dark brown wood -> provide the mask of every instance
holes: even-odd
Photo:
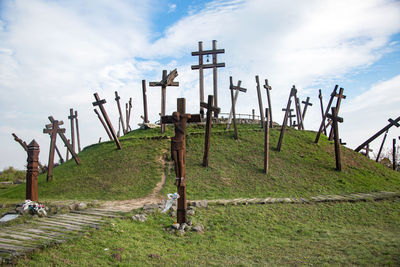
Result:
[[[341,171],[341,162],[340,147],[340,143],[338,129],[338,122],[343,122],[343,118],[337,116],[336,108],[337,107],[333,107],[331,108],[332,116],[331,114],[327,114],[327,117],[331,119],[333,123],[332,124],[334,136],[333,134],[334,141],[335,153],[336,166],[336,170]]]
[[[38,166],[38,161],[40,149],[39,146],[35,140],[32,140],[30,144],[27,147],[28,156],[27,159],[26,185],[26,199],[27,199],[38,202],[38,174],[39,173]]]
[[[393,166],[393,170],[396,170],[397,166],[396,161],[396,140],[397,139],[393,138],[393,142],[392,155]]]
[[[386,131],[384,136],[380,147],[376,158],[376,162],[379,162],[380,155],[382,151],[384,145],[388,132],[388,130]]]
[[[239,92],[243,92],[246,93],[247,91],[247,89],[245,88],[234,86],[231,82],[230,84],[230,88],[234,88],[232,89],[235,90],[234,101],[234,106],[236,106],[237,101],[239,93]],[[229,130],[232,120],[233,114],[232,105],[231,107],[230,113],[229,115],[226,130]],[[231,80],[231,77],[230,78]]]
[[[283,122],[281,128],[281,130],[279,138],[277,147],[277,151],[280,152],[281,150],[283,139],[287,123],[289,111],[290,111],[291,103],[291,97],[295,95],[296,93],[296,91],[295,86],[293,86],[290,92],[290,93],[286,109]]]
[[[178,75],[178,73],[176,69],[172,70],[167,76],[167,70],[163,70],[162,75],[162,80],[159,82],[151,82],[150,81],[149,86],[155,87],[153,86],[160,86],[161,88],[161,117],[165,116],[166,106],[166,90],[167,86],[179,86],[179,82],[175,82],[173,81]],[[161,124],[161,133],[165,133],[165,124],[164,126],[162,122]]]
[[[332,102],[337,93],[337,91],[338,85],[335,85],[335,87],[332,93],[326,109],[324,114],[323,115],[322,121],[316,136],[315,143],[318,143],[319,139],[325,125],[325,122],[327,115],[328,114],[332,104]]]
[[[106,132],[111,142],[112,140],[113,142],[113,138],[103,119],[97,110],[98,109],[94,109],[94,111],[98,117]]]
[[[101,100],[97,93],[94,93],[94,96],[96,100],[96,102],[92,102],[93,106],[99,106],[101,112],[108,127],[115,142],[118,149],[122,149],[122,147],[118,138],[115,132],[111,122],[103,105],[106,103],[105,99]]]
[[[303,130],[304,129],[302,115],[300,103],[299,98],[298,99],[297,94],[296,94],[294,95],[295,103],[295,108],[297,120],[297,125],[294,126],[297,126],[299,130]],[[297,89],[296,92],[297,93]]]
[[[199,50],[197,54],[194,54],[197,52],[192,52],[192,56],[199,56],[198,60],[199,78],[199,89],[200,99],[200,103],[203,103],[204,101],[204,81],[203,62],[203,56],[202,51],[203,53],[203,48],[202,41],[199,41],[198,44],[198,48]],[[200,113],[203,118],[204,115],[204,111],[203,106],[202,108],[200,104]]]
[[[320,101],[321,112],[322,118],[323,120],[324,116],[324,112],[323,103],[322,97],[323,99],[321,89],[319,89],[319,93],[318,97]],[[323,130],[325,135],[327,135],[325,124],[324,122],[323,126]]]
[[[273,128],[272,111],[271,98],[270,94],[270,90],[272,90],[272,88],[268,83],[268,79],[265,79],[265,84],[262,86],[266,89],[267,97],[268,106],[269,114],[269,120],[270,122],[269,127]]]
[[[171,138],[171,156],[174,161],[176,178],[175,184],[177,187],[179,196],[178,200],[177,217],[177,221],[179,224],[186,223],[187,218],[186,217],[187,204],[186,191],[186,127],[187,123],[192,122],[201,122],[201,115],[199,114],[194,115],[190,114],[186,114],[185,105],[185,99],[178,99],[178,112],[173,112],[172,116],[165,116],[161,117],[162,124],[173,123],[175,128],[175,136]]]
[[[74,124],[75,124],[74,122],[75,116],[74,112],[72,108],[70,108],[70,116],[68,116],[68,119],[70,119],[71,131],[72,148],[75,153],[75,137]]]
[[[127,131],[127,127],[125,127],[124,117],[123,116],[120,104],[120,96],[119,96],[117,91],[115,91],[115,99],[117,103],[117,107],[119,112],[120,117],[119,118],[120,122],[122,126],[122,130],[125,135]]]
[[[255,120],[255,109],[252,109],[252,120]]]
[[[47,182],[51,181],[52,180],[52,176],[54,164],[54,158],[55,148],[57,133],[62,131],[65,132],[65,129],[59,129],[59,125],[61,125],[64,123],[54,120],[51,126],[46,125],[46,127],[43,131],[43,133],[47,133],[50,134],[51,138],[49,154],[48,166],[47,175]]]
[[[59,158],[61,163],[64,163],[64,160],[56,144],[55,145],[55,150]]]
[[[264,173],[267,174],[269,169],[269,136],[270,126],[269,128],[270,114],[268,109],[267,107],[265,111],[266,117],[265,123],[264,146]]]
[[[257,75],[255,76],[256,84],[257,84],[256,86],[258,99],[260,115],[261,126],[263,129],[265,122],[264,113],[262,100],[260,86],[259,80],[259,76]]]
[[[216,107],[213,106],[213,96],[209,94],[208,99],[208,103],[201,102],[200,105],[203,108],[207,109],[206,122],[205,143],[204,153],[203,157],[203,161],[202,165],[205,167],[208,167],[209,159],[209,152],[211,135],[212,121],[212,112],[220,113],[220,108]]]
[[[230,84],[231,98],[232,108],[231,106],[233,116],[234,134],[234,139],[237,140],[238,140],[238,135],[237,130],[236,119],[235,104],[233,90],[240,90],[241,86],[241,81],[239,80],[237,85],[236,88],[233,86],[233,80],[231,75],[230,77]]]
[[[66,149],[66,161],[70,160],[69,159],[69,151],[66,144],[64,144],[64,146]],[[67,139],[68,143],[70,143],[70,139]]]
[[[65,129],[59,129],[58,134],[64,143],[74,159],[76,163],[77,164],[79,165],[80,164],[80,160],[75,151],[73,151],[69,141],[67,139],[64,134],[65,133]],[[51,123],[53,124],[54,121],[57,121],[51,116],[48,117]],[[48,126],[47,124],[46,127]]]
[[[75,115],[76,131],[77,142],[78,148],[78,152],[81,152],[80,139],[79,130],[78,117],[78,113],[79,112],[75,111]]]
[[[335,95],[336,98],[337,96],[336,110],[337,114],[334,114],[337,116],[338,115],[341,103],[342,98],[343,99],[346,99],[346,96],[344,95],[343,94],[344,89],[342,88],[339,89],[339,94]],[[331,142],[333,139],[333,128],[332,127],[330,131],[329,138],[328,138]]]
[[[304,120],[308,106],[312,106],[313,104],[309,102],[310,98],[311,97],[307,97],[306,100],[307,101],[302,101],[303,105],[304,103],[304,108],[302,114],[302,119],[304,123]]]
[[[148,116],[147,100],[146,87],[146,80],[142,80],[142,84],[143,100],[144,115],[143,119],[145,124],[146,123],[149,123]]]
[[[374,135],[367,140],[355,149],[356,152],[358,152],[364,147],[368,144],[370,143],[378,137],[383,133],[388,130],[394,125],[394,126],[398,127],[400,126],[399,122],[400,120],[400,116],[394,120],[393,119],[389,119],[389,124],[383,128]]]
[[[363,148],[365,152],[364,155],[369,158],[369,152],[373,152],[373,150],[369,148],[369,144],[367,144],[367,146]]]
[[[126,119],[126,132],[128,132],[132,130],[130,126],[131,111],[132,109],[132,98],[130,98],[128,104]]]
[[[12,135],[14,138],[14,140],[20,144],[26,152],[28,151],[28,147],[25,141],[21,141],[23,140],[17,137],[15,133],[12,133]]]

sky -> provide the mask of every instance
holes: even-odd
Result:
[[[47,165],[50,139],[42,130],[49,123],[48,115],[63,121],[68,137],[70,132],[68,116],[70,107],[78,111],[79,127],[82,148],[108,138],[93,110],[94,92],[107,101],[105,107],[114,126],[118,128],[118,111],[113,92],[118,91],[123,107],[132,96],[133,106],[130,124],[134,130],[142,120],[143,110],[141,81],[160,81],[163,69],[170,71],[177,68],[180,86],[167,88],[167,115],[176,110],[176,98],[185,97],[187,102],[187,112],[199,113],[199,75],[197,70],[191,70],[191,65],[198,64],[198,57],[191,56],[191,52],[198,50],[198,42],[203,41],[203,49],[211,49],[212,40],[217,40],[217,48],[224,48],[226,53],[218,55],[218,61],[226,63],[226,68],[218,68],[218,104],[224,113],[230,111],[229,75],[235,83],[241,79],[242,86],[248,89],[246,93],[240,93],[236,108],[237,113],[251,114],[253,108],[258,115],[258,105],[255,75],[259,75],[261,81],[268,79],[271,86],[273,120],[282,125],[283,113],[291,87],[295,84],[301,101],[310,96],[313,106],[308,108],[304,124],[307,130],[317,130],[322,119],[317,91],[321,88],[325,107],[335,85],[343,86],[346,99],[342,101],[339,115],[345,120],[339,127],[339,135],[349,148],[355,148],[386,125],[389,118],[396,119],[400,113],[400,2],[389,0],[312,0],[304,1],[282,0],[238,0],[216,1],[184,0],[177,1],[147,0],[89,0],[85,1],[13,0],[0,0],[0,136],[2,152],[0,156],[0,170],[9,166],[25,169],[27,155],[10,134],[14,133],[28,143],[34,139],[40,144],[40,161]],[[161,106],[160,87],[147,87],[149,118],[152,123],[158,120]],[[205,96],[212,94],[212,70],[205,70]],[[391,147],[391,139],[400,136],[400,128],[391,127],[385,147]],[[376,153],[384,136],[370,144]],[[59,137],[57,143],[65,159],[65,149]],[[266,108],[266,91],[262,89],[263,102]]]

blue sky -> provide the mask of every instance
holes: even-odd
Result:
[[[47,163],[49,138],[41,133],[49,115],[66,122],[70,107],[78,110],[82,145],[94,144],[98,139],[107,140],[106,135],[93,111],[92,104],[94,91],[107,100],[106,108],[115,126],[118,120],[117,110],[113,95],[117,89],[124,104],[133,96],[133,114],[131,124],[134,128],[141,122],[142,109],[141,80],[156,81],[161,79],[162,70],[178,68],[180,87],[167,89],[167,113],[174,111],[177,97],[186,97],[191,114],[199,111],[198,72],[190,70],[190,65],[197,64],[197,57],[192,57],[191,52],[197,50],[198,41],[203,41],[204,49],[209,49],[213,39],[218,40],[218,48],[224,48],[226,52],[219,56],[219,61],[227,64],[218,71],[219,105],[224,113],[230,110],[229,76],[233,76],[234,81],[240,79],[249,92],[238,97],[237,110],[241,113],[251,113],[251,109],[258,110],[254,76],[259,75],[261,80],[268,78],[272,87],[273,119],[280,124],[283,116],[281,108],[285,106],[291,85],[297,86],[301,100],[309,96],[314,106],[306,112],[305,129],[316,130],[320,122],[320,111],[318,101],[318,89],[322,89],[326,103],[335,83],[344,88],[347,98],[342,104],[341,114],[345,121],[340,127],[340,134],[350,147],[354,148],[385,125],[388,118],[400,116],[399,100],[400,74],[400,2],[388,0],[344,1],[325,0],[294,1],[288,0],[273,1],[251,0],[207,1],[171,1],[151,0],[147,1],[99,0],[93,1],[2,0],[0,5],[0,136],[4,152],[0,157],[0,169],[11,165],[22,169],[26,163],[26,155],[11,136],[12,131],[28,143],[34,138],[41,146],[41,162]],[[157,121],[160,110],[160,89],[148,87],[150,121]],[[205,73],[205,95],[212,93],[212,70]],[[400,129],[392,128],[387,140],[400,135]],[[377,140],[372,146],[376,151],[381,140]]]

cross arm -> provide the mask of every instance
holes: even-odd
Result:
[[[196,56],[212,54],[216,54],[225,53],[225,49],[217,49],[213,50],[205,50],[193,52],[191,54],[192,56]]]
[[[340,122],[341,124],[343,122],[343,118],[341,117],[335,116],[331,114],[327,114],[327,118],[329,118],[333,120],[336,119],[336,121]]]
[[[216,67],[217,68],[221,67],[225,67],[225,63],[215,63],[217,64],[210,63],[212,64],[196,65],[192,65],[191,68],[193,70],[202,68],[203,69],[212,68]]]
[[[200,105],[200,106],[204,108],[209,109],[217,113],[220,113],[220,108],[207,105],[209,104],[205,102],[201,102]]]

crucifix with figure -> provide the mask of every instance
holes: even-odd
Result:
[[[177,187],[179,196],[178,200],[177,217],[177,221],[179,224],[186,223],[186,211],[187,207],[186,190],[186,129],[187,123],[196,122],[201,122],[201,118],[200,114],[186,114],[186,102],[185,98],[178,98],[177,101],[177,111],[173,112],[172,116],[161,116],[161,123],[166,124],[174,124],[175,132],[175,136],[171,138],[171,156],[174,162],[176,178],[175,183]]]
[[[174,80],[178,75],[177,69],[172,70],[167,76],[167,70],[163,70],[162,75],[162,80],[159,82],[150,82],[148,85],[152,87],[159,86],[161,87],[161,117],[165,116],[166,108],[166,90],[167,86],[179,86],[179,82],[175,82]],[[165,126],[161,121],[161,133],[165,133]]]

